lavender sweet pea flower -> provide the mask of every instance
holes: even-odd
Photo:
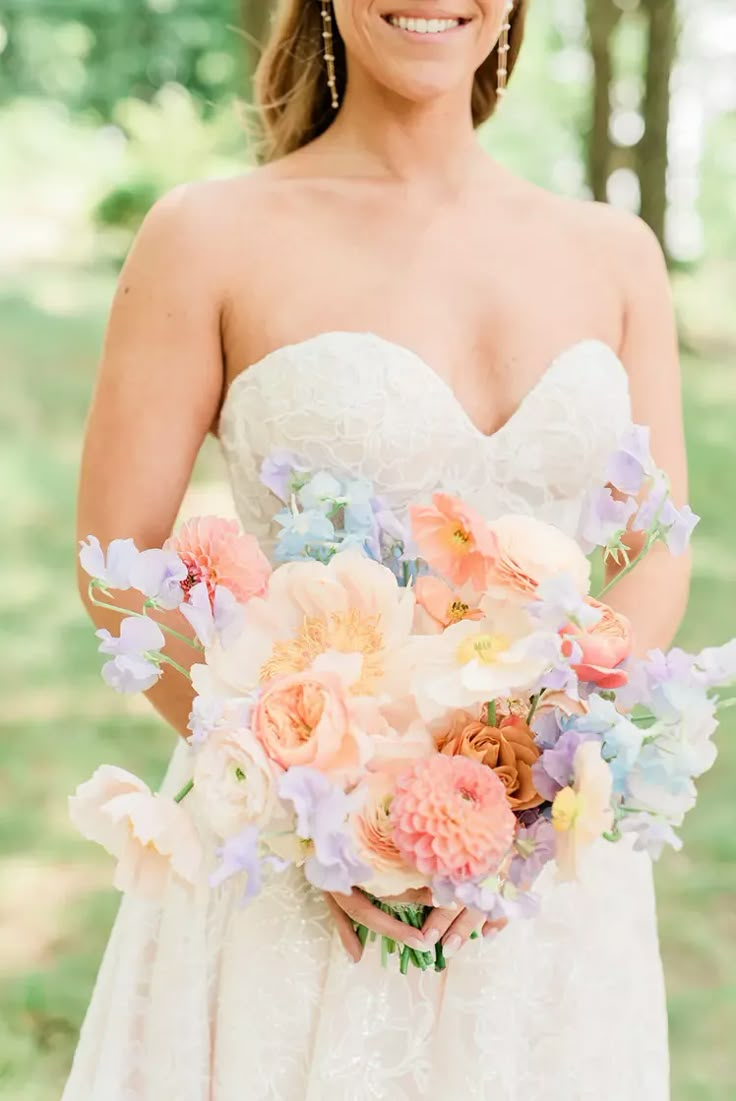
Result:
[[[130,570],[130,584],[156,603],[160,607],[166,610],[172,610],[178,607],[184,599],[185,595],[180,583],[188,577],[187,567],[175,552],[158,549],[141,551]]]
[[[669,823],[645,813],[624,814],[619,824],[620,833],[625,834],[635,835],[634,850],[647,852],[653,860],[659,859],[665,845],[672,847],[675,851],[680,851],[684,844],[674,831]]]
[[[518,888],[528,889],[536,880],[544,867],[554,859],[556,850],[556,832],[550,820],[541,816],[532,826],[518,830],[514,843],[515,853],[510,866],[509,877],[512,883]]]
[[[232,698],[216,696],[198,696],[194,698],[187,725],[191,735],[188,740],[190,745],[196,747],[202,745],[212,732],[222,729],[236,730],[249,728],[253,709],[259,695],[254,692],[250,697]]]
[[[615,546],[627,528],[629,521],[637,508],[636,502],[631,498],[618,502],[607,488],[600,488],[592,491],[586,496],[581,513],[578,534],[578,540],[586,554],[591,553],[597,546],[606,547]]]
[[[563,692],[572,699],[580,700],[579,678],[573,667],[582,661],[582,649],[577,641],[568,637],[566,641],[567,654],[560,653],[552,666],[539,680],[539,687],[547,690]]]
[[[537,711],[532,720],[531,728],[535,736],[535,742],[541,750],[552,748],[557,743],[562,732],[562,728],[558,720],[558,714],[553,708],[541,712]]]
[[[669,496],[670,491],[669,478],[661,471],[657,471],[649,491],[639,507],[631,527],[634,532],[649,531],[653,529],[664,507],[665,502]]]
[[[574,758],[578,748],[585,742],[597,738],[594,734],[573,729],[567,730],[562,734],[554,747],[546,750],[532,766],[532,777],[535,788],[545,799],[552,801],[560,790],[571,784],[574,776]]]
[[[569,623],[573,623],[584,629],[598,623],[602,613],[597,609],[586,602],[570,573],[561,573],[542,581],[537,588],[536,599],[527,604],[527,610],[534,620],[547,630],[558,631]]]
[[[700,682],[707,688],[721,687],[727,685],[736,680],[736,638],[720,647],[706,648],[693,658],[694,670]]]
[[[286,450],[276,450],[264,459],[261,467],[260,480],[274,495],[285,503],[289,501],[292,493],[303,481],[303,477],[310,469],[299,456]]]
[[[665,507],[662,523],[666,530],[665,541],[671,553],[676,556],[682,555],[688,547],[692,533],[701,519],[687,504],[678,510],[668,501]]]
[[[218,585],[215,589],[213,598],[211,602],[206,582],[201,582],[190,589],[188,602],[180,606],[181,613],[193,627],[198,638],[204,646],[211,646],[217,640],[225,650],[237,639],[242,629],[244,617],[244,609],[226,587]]]
[[[101,582],[108,589],[126,590],[131,587],[130,572],[140,553],[132,539],[117,539],[109,543],[106,554],[102,550],[99,540],[95,536],[89,535],[87,540],[80,543],[79,560],[82,567],[91,577]]]
[[[113,660],[103,666],[102,675],[107,684],[121,693],[130,693],[146,691],[152,687],[160,677],[159,665],[151,658],[165,645],[164,635],[154,621],[144,617],[126,617],[120,624],[120,636],[116,638],[106,629],[100,629],[95,633],[101,640],[99,652],[113,656]]]
[[[616,451],[610,458],[605,478],[606,482],[611,484],[621,492],[630,495],[639,495],[646,478],[654,474],[656,468],[650,452],[650,428],[638,425],[632,425],[622,438]]]
[[[239,833],[229,838],[215,852],[221,862],[219,867],[210,877],[210,886],[216,888],[234,876],[245,873],[246,877],[245,888],[240,903],[246,903],[260,893],[262,887],[264,866],[272,867],[277,871],[285,870],[289,863],[271,855],[263,857],[260,854],[260,838],[258,826],[248,825]]]
[[[291,803],[296,814],[296,833],[304,840],[311,841],[313,850],[305,864],[305,876],[317,889],[348,894],[356,884],[369,878],[370,869],[359,861],[351,850],[346,822],[355,804],[355,798],[347,795],[316,770],[298,766],[286,771],[279,780],[278,791],[283,800]]]

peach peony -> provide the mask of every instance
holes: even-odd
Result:
[[[438,754],[418,762],[399,777],[390,809],[395,844],[404,858],[424,875],[464,879],[496,873],[510,849],[515,830],[516,819],[508,804],[504,785],[492,771],[473,760]]]
[[[452,624],[467,619],[483,619],[483,613],[477,606],[477,599],[469,591],[470,585],[460,590],[454,589],[441,579],[430,575],[426,575],[418,578],[414,586],[414,591],[417,604],[415,619],[415,630],[421,634],[439,633]]]
[[[363,735],[355,729],[342,680],[333,674],[309,671],[278,678],[266,686],[253,713],[252,730],[269,758],[284,770],[296,765],[307,766],[324,772],[354,774],[362,762]]]
[[[593,683],[603,689],[616,689],[628,684],[628,673],[624,670],[617,668],[630,654],[633,642],[631,625],[628,619],[608,606],[589,597],[585,602],[601,612],[601,619],[584,631],[573,624],[563,629],[564,634],[579,644],[582,650],[582,661],[573,667],[581,680]]]
[[[187,567],[189,577],[181,584],[186,592],[200,582],[206,582],[211,599],[217,584],[227,588],[239,602],[245,603],[253,597],[263,595],[272,569],[254,536],[242,532],[236,521],[217,517],[195,517],[184,524],[164,543],[164,549],[176,552]]]
[[[495,541],[484,518],[467,504],[447,494],[434,493],[432,506],[411,506],[410,511],[412,531],[422,556],[432,568],[456,585],[471,583],[477,591],[483,589],[488,568],[496,553]]]
[[[181,805],[160,795],[153,794],[145,783],[127,771],[111,766],[101,766],[87,782],[83,783],[69,800],[69,812],[72,823],[87,838],[100,844],[118,860],[114,881],[115,886],[122,891],[129,890],[155,900],[162,898],[171,874],[192,885],[197,882],[202,862],[202,849],[198,833],[189,815]]]
[[[490,529],[496,540],[498,551],[488,570],[486,581],[489,589],[502,596],[531,597],[541,582],[561,573],[569,573],[581,594],[588,594],[590,582],[590,564],[577,543],[558,529],[529,516],[517,515],[506,515],[493,522]]]
[[[207,649],[207,663],[220,683],[228,686],[230,695],[240,695],[277,678],[312,669],[323,655],[349,655],[355,670],[349,689],[352,696],[370,695],[398,701],[408,694],[409,669],[404,656],[412,625],[415,595],[408,589],[401,589],[389,570],[353,549],[338,554],[326,565],[314,561],[287,563],[273,572],[265,597],[250,600],[245,625],[238,639],[226,649],[216,645]]]
[[[504,785],[510,807],[516,811],[527,810],[540,805],[544,800],[535,789],[532,779],[532,766],[540,755],[532,732],[523,719],[513,715],[503,718],[497,727],[472,718],[467,712],[456,712],[453,717],[449,728],[435,736],[437,748],[444,755],[466,757],[492,769]]]
[[[377,897],[385,898],[423,887],[427,885],[427,878],[406,863],[395,842],[390,812],[397,778],[407,769],[408,761],[396,761],[376,772],[369,774],[363,786],[364,801],[352,820],[357,852],[360,859],[370,866],[373,874],[370,880],[362,888]]]

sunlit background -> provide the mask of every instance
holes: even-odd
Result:
[[[182,180],[247,171],[249,162],[242,118],[256,42],[265,32],[267,0],[0,0],[0,514],[4,519],[0,549],[0,657],[2,745],[0,804],[0,1098],[16,1101],[57,1101],[118,899],[108,888],[111,868],[96,848],[77,839],[66,821],[65,796],[102,760],[119,763],[157,783],[174,739],[141,702],[119,699],[101,683],[92,629],[82,614],[74,581],[73,509],[80,441],[105,317],[119,264],[146,209],[160,193]],[[704,517],[697,535],[692,604],[680,641],[692,648],[736,635],[736,527],[732,490],[736,461],[736,1],[728,0],[538,0],[532,7],[528,39],[503,112],[482,134],[490,151],[524,175],[553,190],[600,197],[641,212],[658,232],[668,252],[681,333],[694,508]],[[701,799],[685,830],[686,852],[663,859],[657,873],[670,1005],[675,1101],[732,1101],[736,1096],[736,843],[733,784],[736,773],[736,723],[723,726],[719,767],[701,783]],[[229,506],[216,446],[210,441],[203,454],[186,508],[223,510]]]

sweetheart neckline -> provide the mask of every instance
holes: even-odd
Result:
[[[497,440],[520,419],[528,406],[538,396],[553,374],[557,370],[585,347],[598,347],[606,351],[610,361],[624,373],[628,387],[628,373],[620,357],[610,344],[598,338],[582,338],[565,347],[549,361],[537,380],[522,398],[505,422],[492,432],[486,432],[477,425],[448,382],[417,352],[408,346],[371,331],[349,330],[325,330],[312,336],[277,347],[239,372],[229,385],[222,402],[218,419],[218,428],[231,404],[233,391],[242,387],[244,378],[252,379],[279,354],[307,348],[323,339],[331,337],[349,337],[370,340],[393,350],[398,350],[412,360],[434,384],[445,394],[467,425],[480,439],[488,442]]]

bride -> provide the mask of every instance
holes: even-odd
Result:
[[[152,208],[124,268],[112,311],[84,452],[79,511],[79,535],[134,536],[140,547],[160,545],[172,527],[199,447],[209,430],[220,435],[242,524],[268,543],[274,506],[257,478],[261,459],[278,447],[296,451],[312,464],[368,477],[397,509],[442,486],[492,517],[508,511],[536,514],[575,535],[583,495],[602,475],[607,455],[630,420],[651,425],[655,453],[681,499],[687,494],[677,348],[664,262],[652,235],[638,219],[601,205],[558,198],[514,177],[480,148],[474,130],[498,105],[521,46],[527,2],[493,0],[281,0],[258,75],[266,163],[252,174],[177,188]],[[669,1094],[665,1003],[649,860],[625,845],[601,847],[580,883],[550,888],[541,917],[468,941],[479,922],[475,913],[434,911],[420,936],[426,945],[441,936],[450,965],[444,974],[384,972],[369,945],[363,960],[351,917],[391,933],[391,922],[360,895],[321,897],[295,872],[283,875],[247,909],[227,887],[213,894],[170,885],[163,905],[125,897],[97,982],[63,1101],[522,1101],[665,1101]],[[640,652],[670,644],[687,600],[688,564],[656,551],[616,588],[615,605],[633,620]],[[162,716],[184,736],[191,698],[179,680],[165,677],[149,695]],[[182,740],[165,783],[172,792],[187,779],[188,753]]]

